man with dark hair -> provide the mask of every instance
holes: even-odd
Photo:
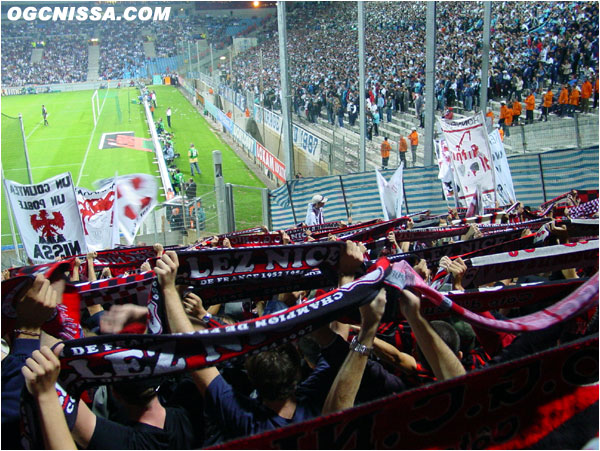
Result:
[[[188,199],[192,199],[196,198],[196,190],[197,186],[193,178],[190,178],[188,183],[186,187],[186,195]]]
[[[47,115],[48,115],[47,111],[44,104],[43,106],[42,104],[42,115],[44,122],[44,126],[50,125],[49,124],[47,120]]]
[[[313,372],[300,383],[300,356],[292,345],[283,345],[273,350],[264,351],[247,359],[246,367],[250,380],[254,383],[259,395],[258,399],[249,398],[235,391],[214,366],[194,371],[192,376],[204,399],[206,414],[218,424],[227,439],[253,434],[281,427],[318,416],[321,412],[325,398],[349,345],[328,327],[323,327],[319,338],[315,337],[321,347],[321,355]],[[165,295],[165,307],[170,328],[173,333],[193,333],[194,329],[182,306],[175,284],[178,262],[176,252],[168,251],[158,260],[155,268]],[[379,396],[404,389],[401,381],[383,370],[380,364],[373,362],[367,366],[364,378],[372,396]],[[364,249],[349,241],[340,259],[340,284],[345,284],[347,280],[351,281],[362,262]]]
[[[245,365],[248,375],[250,381],[257,391],[264,404],[276,412],[278,404],[292,398],[300,381],[300,357],[295,347],[290,344],[285,344],[274,350],[265,351],[250,357],[246,360]]]

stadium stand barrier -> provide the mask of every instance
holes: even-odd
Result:
[[[382,216],[382,209],[380,204],[375,172],[365,172],[352,174],[321,177],[295,179],[276,189],[271,192],[271,217],[273,229],[285,229],[304,221],[308,204],[313,195],[317,193],[324,195],[329,199],[324,210],[326,221],[347,220],[349,216],[355,221],[363,221]],[[518,200],[533,207],[571,189],[597,189],[598,169],[598,148],[590,148],[579,150],[562,150],[536,154],[528,154],[509,157],[508,160]],[[417,168],[410,168],[404,171],[404,213],[414,213],[427,209],[434,215],[447,212],[448,206],[443,196],[436,166]],[[381,172],[389,180],[395,169]]]
[[[135,240],[136,244],[144,243],[149,244],[159,242],[168,245],[185,245],[190,244],[203,237],[218,234],[218,226],[216,200],[215,192],[213,191],[200,196],[191,198],[179,196],[156,206],[143,223],[139,233]]]
[[[355,128],[339,128],[330,126],[324,122],[309,123],[307,119],[294,113],[294,145],[295,171],[305,175],[322,176],[337,174],[348,174],[358,171],[359,136]],[[281,117],[278,112],[261,106],[253,91],[237,91],[221,82],[216,82],[209,75],[193,73],[198,76],[196,87],[208,101],[220,107],[222,111],[229,113],[235,125],[239,125],[248,132],[275,157],[283,160],[281,153]],[[507,155],[514,155],[544,151],[567,149],[580,149],[598,145],[598,124],[596,115],[583,115],[576,113],[572,119],[563,119],[542,123],[536,122],[532,125],[511,127],[504,141]],[[367,167],[378,167],[380,159],[378,141],[367,141]],[[392,133],[390,138],[395,144],[397,137]],[[246,117],[248,111],[251,118]]]
[[[148,101],[144,97],[143,103],[149,130],[154,147],[156,159],[155,163],[157,164],[162,184],[162,188],[166,197],[167,193],[172,190],[172,186],[168,171],[163,154],[162,147],[159,141],[150,107]]]

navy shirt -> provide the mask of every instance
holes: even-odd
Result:
[[[37,339],[16,339],[13,344],[10,354],[5,357],[1,365],[1,383],[2,397],[1,414],[2,434],[1,445],[2,449],[8,449],[23,448],[20,444],[20,403],[21,391],[25,385],[25,381],[21,371],[27,358],[36,350],[40,348],[40,341]]]
[[[333,343],[323,350],[316,367],[310,376],[299,384],[295,392],[297,405],[293,418],[289,419],[281,417],[260,402],[236,392],[225,380],[222,376],[218,376],[208,385],[205,396],[205,413],[223,429],[225,439],[251,435],[282,427],[316,417],[321,414],[323,404],[339,368],[342,364],[348,352],[349,345],[338,335]],[[404,390],[406,386],[399,378],[386,371],[381,365],[369,359],[357,397],[358,401],[368,401]]]

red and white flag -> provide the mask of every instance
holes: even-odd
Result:
[[[5,187],[7,191],[9,200],[24,247],[29,258],[35,263],[45,263],[54,261],[58,257],[67,257],[87,252],[86,244],[71,174],[67,172],[33,185],[25,185],[5,179]]]
[[[114,180],[111,184],[105,185],[102,189],[95,191],[90,191],[84,188],[76,187],[77,200],[83,226],[84,233],[88,251],[99,251],[105,249],[113,249],[118,243],[118,232],[116,235],[117,240],[115,242],[115,229],[117,228],[118,221],[115,214],[116,194],[116,186]]]
[[[472,197],[476,195],[476,187],[480,185],[483,207],[495,207],[495,190],[493,164],[487,133],[482,113],[475,116],[457,120],[438,119],[450,152],[454,175],[458,191],[458,206],[467,207]]]
[[[120,176],[116,178],[116,201],[117,215],[120,229],[129,244],[133,244],[135,236],[144,220],[152,210],[157,202],[157,192],[158,186],[154,177],[146,174],[129,174],[131,175]]]

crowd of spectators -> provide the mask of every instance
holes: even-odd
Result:
[[[29,84],[66,83],[86,80],[89,38],[98,38],[100,43],[99,64],[99,78],[105,80],[139,76],[148,58],[144,51],[143,44],[145,40],[153,40],[157,58],[187,54],[187,43],[201,39],[219,49],[231,45],[233,36],[244,36],[258,27],[255,18],[243,30],[233,35],[227,30],[239,22],[238,18],[229,16],[215,17],[199,13],[195,16],[175,15],[167,21],[142,22],[138,21],[104,21],[100,22],[56,21],[43,22],[22,20],[3,23],[2,48],[3,84],[14,86]],[[32,42],[45,42],[39,45],[44,51],[41,63],[31,63]],[[203,50],[203,56],[209,51]]]
[[[587,77],[592,82],[597,75],[598,55],[598,4],[586,2],[492,2],[492,11],[489,90],[489,99],[501,100],[535,91],[538,100],[547,88],[566,82],[580,86]],[[344,108],[351,97],[358,104],[358,77],[357,12],[355,4],[344,2],[325,3],[306,2],[289,11],[287,24],[290,80],[294,94],[324,106],[328,95],[336,95]],[[415,94],[423,94],[425,83],[425,2],[365,2],[366,77],[367,87],[375,93],[407,90],[407,102],[413,103]],[[436,26],[437,31],[435,96],[438,109],[443,111],[461,102],[471,111],[479,102],[483,5],[476,3],[442,2],[437,5]],[[263,57],[262,81],[265,88],[265,97],[279,97],[279,52],[276,30],[270,30],[271,39],[264,40],[258,49],[252,49],[235,58],[233,68],[234,87],[258,92],[260,83],[259,49]]]
[[[30,62],[34,48],[30,39],[8,39],[2,41],[2,63],[3,69],[2,82],[7,85],[17,86],[28,84],[67,83],[85,81],[87,74],[88,51],[86,41],[82,38],[75,38],[71,36],[54,36],[47,38],[41,45],[36,44],[36,48],[41,48],[43,52],[40,61]]]
[[[147,252],[154,254],[140,265],[139,272],[156,275],[159,294],[151,295],[152,303],[126,304],[101,302],[82,306],[81,325],[60,307],[66,284],[105,279],[107,288],[116,285],[120,276],[113,276],[109,267],[96,271],[97,252],[69,258],[70,270],[52,283],[39,273],[12,301],[5,301],[5,288],[12,287],[10,270],[3,273],[3,312],[11,311],[5,303],[12,302],[14,326],[2,339],[2,448],[21,449],[20,420],[29,402],[20,393],[30,393],[34,412],[27,419],[28,439],[37,434],[46,449],[75,449],[75,444],[88,449],[186,449],[211,446],[228,440],[275,429],[418,387],[425,391],[432,384],[464,375],[475,369],[497,365],[598,332],[598,305],[573,319],[536,331],[513,333],[488,331],[457,316],[434,321],[428,320],[413,289],[394,289],[395,299],[388,299],[390,291],[376,289],[355,314],[345,309],[337,320],[277,347],[248,355],[244,361],[232,360],[179,375],[149,377],[103,384],[93,390],[85,390],[74,410],[63,393],[60,403],[55,386],[61,369],[60,354],[63,344],[50,348],[61,340],[68,345],[66,334],[81,330],[86,337],[105,336],[122,333],[155,334],[167,333],[188,334],[225,327],[297,307],[311,300],[310,289],[209,306],[209,298],[202,299],[191,286],[175,284],[181,255],[190,255],[190,247],[165,251],[159,243]],[[397,233],[419,230],[424,224],[438,231],[462,219],[454,208],[446,216],[408,218],[403,226],[391,225],[365,244],[348,240],[341,245],[335,284],[321,287],[316,296],[342,286],[347,294],[359,285],[353,281],[366,273],[366,260],[403,254],[422,282],[456,294],[465,291],[467,264],[460,255],[447,255],[436,261],[411,254],[455,242],[468,242],[495,232],[471,224],[462,235],[437,239],[397,240]],[[597,197],[593,208],[585,207],[591,193],[573,191],[553,201],[553,208],[535,211],[521,205],[499,212],[503,224],[516,226],[533,218],[547,218],[539,231],[522,228],[523,245],[533,239],[536,247],[579,241],[563,219],[598,216]],[[597,262],[580,261],[576,267],[495,281],[495,290],[512,287],[516,284],[590,277],[597,271]],[[597,420],[588,415],[577,415],[578,435],[564,434],[557,447],[580,449],[597,434]],[[538,304],[483,312],[485,318],[506,321],[541,308],[549,308],[552,302],[542,301]],[[200,239],[192,250],[219,249],[219,265],[223,265],[228,251],[235,251],[228,235]],[[342,223],[332,235],[317,238],[305,227],[296,242],[338,241],[348,226]],[[270,232],[264,227],[254,233],[276,235],[282,245],[295,245],[286,231]],[[198,355],[209,357],[211,346],[198,346]],[[444,285],[435,276],[438,269],[446,274]],[[163,322],[160,329],[156,329],[156,311]],[[378,326],[387,312],[387,323],[383,329]],[[94,341],[86,341],[87,349],[95,349]],[[391,302],[398,303],[398,308],[385,309]],[[144,366],[144,374],[153,370]],[[469,420],[463,426],[469,431]]]
[[[125,73],[130,73],[129,77],[135,77],[137,72],[144,66],[145,58],[143,44],[142,31],[144,27],[143,22],[134,21],[132,22],[125,22],[111,21],[103,24],[100,30],[100,47],[99,76],[101,80],[119,79],[124,78]]]

